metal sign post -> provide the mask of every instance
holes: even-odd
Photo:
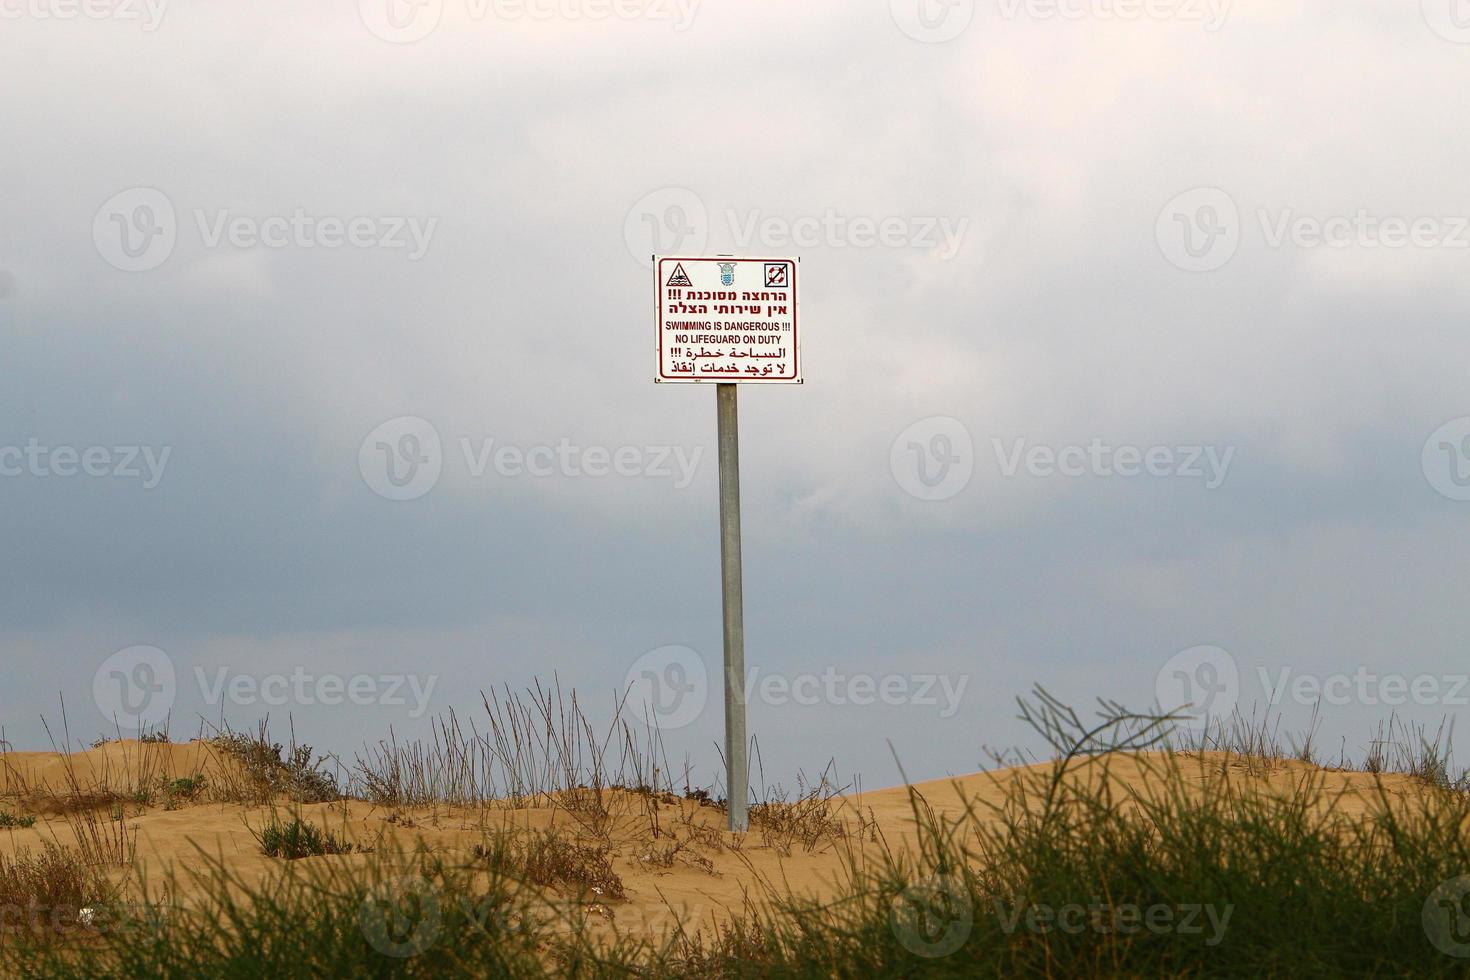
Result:
[[[725,741],[729,826],[732,832],[748,831],[749,779],[746,715],[737,384],[746,383],[802,383],[797,328],[797,258],[673,257],[653,257],[658,314],[658,383],[712,383],[716,384],[725,698]]]
[[[744,833],[748,828],[748,778],[741,538],[737,385],[722,383],[716,389],[718,440],[720,525],[724,642],[725,714],[729,830]]]

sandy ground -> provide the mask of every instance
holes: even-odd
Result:
[[[187,903],[196,889],[190,874],[218,861],[243,882],[259,884],[280,873],[285,861],[264,856],[251,829],[263,827],[275,812],[287,818],[295,813],[379,853],[423,844],[447,855],[466,855],[493,830],[558,828],[576,839],[609,841],[628,898],[597,910],[619,928],[664,933],[671,927],[724,921],[752,901],[788,892],[819,898],[840,891],[849,862],[870,859],[882,849],[903,849],[913,843],[915,794],[941,819],[955,820],[973,812],[976,825],[988,822],[1022,782],[1050,770],[1044,766],[977,774],[838,798],[830,804],[834,830],[809,845],[758,824],[741,838],[724,831],[724,814],[698,802],[613,792],[603,801],[611,814],[600,835],[592,831],[586,811],[565,800],[556,805],[386,809],[361,802],[273,807],[202,801],[171,809],[125,802],[120,809],[129,833],[136,835],[136,866],[128,876],[132,888],[173,878],[177,883],[176,900]],[[47,799],[103,790],[126,792],[143,775],[154,781],[203,773],[213,786],[229,782],[228,761],[204,744],[168,745],[121,742],[66,757],[53,753],[7,753],[0,765],[0,810],[36,813],[36,827],[0,831],[0,854],[38,848],[44,841],[75,842],[69,822]],[[1350,818],[1390,800],[1408,798],[1421,791],[1409,777],[1323,770],[1296,762],[1279,762],[1265,770],[1219,754],[1178,757],[1182,771],[1196,783],[1223,778],[1245,781],[1271,792],[1289,792],[1304,779],[1320,779],[1329,801]],[[1107,777],[1119,793],[1146,788],[1163,763],[1158,755],[1110,758]],[[304,859],[366,866],[372,855]],[[682,848],[665,863],[654,856],[659,848],[683,841]],[[1095,768],[1079,778],[1100,778]]]

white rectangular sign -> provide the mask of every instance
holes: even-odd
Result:
[[[802,383],[797,326],[798,299],[797,288],[798,258],[655,257],[654,266],[658,316],[658,383]]]

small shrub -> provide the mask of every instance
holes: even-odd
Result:
[[[292,746],[288,756],[282,744],[269,742],[263,723],[256,736],[226,731],[209,740],[212,745],[231,757],[242,768],[241,786],[216,786],[216,796],[223,794],[230,802],[263,802],[283,794],[298,803],[320,803],[337,801],[341,795],[334,776],[320,768],[324,758],[314,760],[311,746]]]
[[[761,831],[765,843],[783,855],[789,856],[797,845],[807,852],[812,852],[822,845],[838,843],[845,838],[845,827],[835,814],[835,792],[825,780],[819,787],[804,790],[796,801],[774,800],[757,804],[750,808],[750,824]]]
[[[547,887],[568,886],[581,892],[591,892],[606,899],[623,900],[626,896],[623,882],[612,867],[608,848],[603,846],[582,844],[568,839],[551,830],[524,839],[503,835],[475,848],[476,857],[531,883]]]
[[[0,908],[13,911],[5,923],[7,931],[19,928],[41,938],[76,927],[80,910],[106,898],[112,892],[104,878],[75,851],[48,841],[39,854],[23,851],[11,857],[0,856]]]
[[[685,787],[684,799],[694,802],[703,807],[710,807],[722,809],[725,807],[725,800],[717,801],[711,797],[709,790],[704,788],[692,789]]]
[[[263,830],[255,834],[265,855],[291,860],[324,855],[353,853],[354,847],[351,843],[336,836],[333,832],[294,818],[288,823],[283,824],[273,818]]]
[[[206,777],[200,773],[196,775],[173,780],[165,784],[163,794],[163,804],[165,810],[174,810],[183,804],[192,802],[199,797],[206,787],[207,783]]]
[[[16,828],[27,829],[34,826],[37,818],[28,815],[18,816],[12,814],[7,811],[0,811],[0,829],[12,829]]]
[[[691,847],[695,842],[694,838],[682,840],[670,834],[658,842],[651,844],[648,849],[639,855],[639,861],[654,867],[671,868],[680,860],[708,874],[715,875],[715,870],[712,861]]]

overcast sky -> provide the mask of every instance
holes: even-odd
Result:
[[[74,740],[171,709],[176,735],[209,719],[294,721],[298,738],[336,750],[425,732],[434,713],[476,708],[480,689],[556,676],[607,717],[617,690],[658,677],[670,751],[714,779],[722,728],[714,390],[656,384],[651,253],[800,256],[803,384],[740,390],[751,718],[770,782],[835,764],[873,786],[942,775],[980,768],[987,747],[1024,741],[1011,701],[1036,681],[1080,705],[1101,694],[1143,709],[1193,679],[1217,709],[1278,706],[1283,732],[1304,727],[1320,685],[1325,751],[1361,754],[1379,720],[1466,718],[1470,579],[1470,5],[1460,0],[1060,0],[607,0],[337,0],[313,4],[203,0],[0,0],[0,529],[0,725],[15,748],[42,748],[65,708]]]

